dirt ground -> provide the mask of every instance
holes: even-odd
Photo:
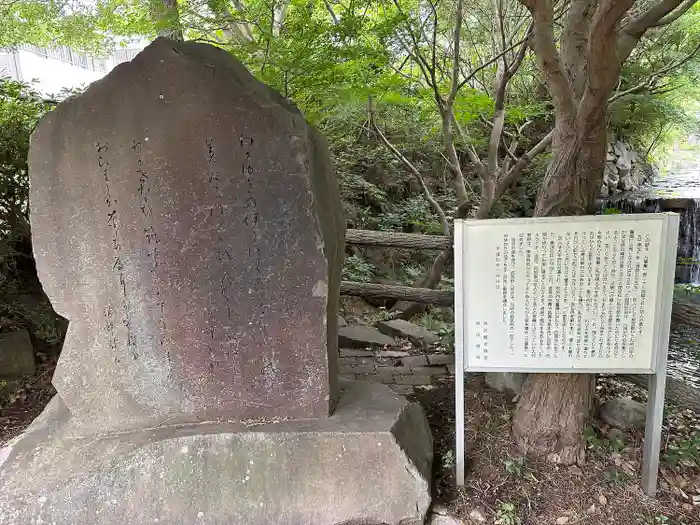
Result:
[[[698,441],[692,442],[693,435],[700,427],[697,415],[686,412],[671,411],[667,420],[659,492],[656,498],[648,498],[639,487],[642,433],[613,434],[604,424],[593,421],[587,432],[587,462],[584,466],[561,467],[519,455],[510,435],[510,420],[515,403],[506,396],[486,389],[481,375],[473,375],[469,381],[465,395],[467,443],[467,471],[465,488],[456,488],[453,472],[454,458],[454,384],[450,380],[437,387],[416,394],[415,399],[425,407],[435,441],[435,501],[456,516],[471,524],[521,525],[608,524],[683,525],[700,524],[700,463]],[[621,395],[644,400],[645,393],[605,377],[599,381],[598,399]]]
[[[587,432],[588,460],[583,467],[560,467],[520,456],[514,446],[510,434],[510,419],[515,402],[507,396],[485,389],[481,375],[473,375],[468,382],[464,401],[467,408],[467,479],[465,488],[454,487],[454,383],[450,380],[416,393],[412,398],[424,405],[435,440],[434,483],[434,502],[469,524],[520,525],[610,524],[679,525],[700,524],[700,433],[700,419],[697,414],[670,409],[666,424],[659,494],[653,499],[646,496],[639,485],[642,434],[638,433],[617,434],[611,439],[610,429],[594,421]],[[55,360],[41,362],[38,375],[22,384],[5,406],[0,408],[0,446],[20,433],[38,415],[55,392],[50,382]],[[607,378],[599,380],[598,399],[622,395],[645,401],[645,392]]]

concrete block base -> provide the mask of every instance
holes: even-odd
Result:
[[[221,422],[171,426],[84,438],[71,424],[70,414],[58,395],[25,433],[0,452],[0,525],[64,524],[81,525],[257,525],[422,524],[430,502],[430,476],[432,460],[432,437],[422,408],[379,384],[347,381],[334,416],[324,419],[268,422]]]

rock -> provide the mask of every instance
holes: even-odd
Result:
[[[619,182],[619,175],[617,167],[614,163],[606,163],[604,175],[604,181],[607,186],[611,189],[616,188]]]
[[[618,140],[613,145],[613,149],[614,153],[618,156],[620,156],[626,153],[627,149],[626,145],[622,142]]]
[[[433,512],[429,518],[428,525],[464,525],[464,522],[458,518],[452,516],[448,514],[441,514]]]
[[[619,186],[622,191],[630,191],[634,189],[635,189],[635,185],[629,173],[627,173],[621,177],[619,182]]]
[[[337,317],[338,321],[338,328],[347,326],[347,322],[345,320],[342,316],[338,315]]]
[[[616,162],[616,165],[619,171],[628,171],[632,169],[632,163],[631,158],[628,150],[624,149],[623,153],[619,156]]]
[[[618,441],[624,443],[625,439],[625,433],[620,429],[615,427],[611,427],[607,433],[607,438],[612,442]]]
[[[596,508],[595,504],[593,504],[586,510],[587,514],[592,515],[590,514],[595,514],[596,510]]]
[[[446,354],[428,354],[427,358],[430,365],[446,365],[455,363],[455,356]]]
[[[568,523],[570,518],[566,516],[563,516],[556,519],[556,525],[565,525]]]
[[[16,379],[25,376],[32,376],[35,372],[35,362],[33,346],[28,331],[23,330],[12,332],[0,333],[0,378],[7,379]]]
[[[410,356],[410,353],[405,351],[383,350],[375,353],[376,357],[381,358],[401,358]]]
[[[628,155],[628,157],[631,163],[633,164],[637,163],[638,159],[638,154],[636,150],[629,150]]]
[[[65,100],[38,123],[29,152],[31,221],[35,259],[40,279],[55,308],[71,321],[53,381],[58,393],[26,432],[0,451],[0,523],[93,525],[150,524],[253,524],[423,523],[430,504],[433,442],[423,410],[380,384],[338,381],[337,317],[345,220],[326,144],[291,104],[257,80],[229,53],[209,45],[158,38],[130,62],[120,65],[82,94]],[[354,364],[363,358],[345,357]]]
[[[469,514],[469,518],[473,521],[477,523],[484,523],[487,521],[483,514],[480,510],[476,509],[472,509]]]
[[[642,165],[636,164],[632,169],[629,176],[632,181],[633,185],[637,187],[640,187],[647,183],[647,174]]]
[[[503,373],[484,373],[486,385],[497,391],[516,395],[521,393],[527,374],[507,372]]]
[[[401,363],[403,365],[413,367],[419,367],[428,365],[428,361],[426,355],[416,355],[402,358]]]
[[[599,503],[603,506],[607,505],[608,501],[605,495],[601,494],[600,494],[598,498]]]
[[[345,226],[338,188],[325,141],[306,122],[301,113],[278,94],[254,78],[232,55],[215,47],[192,42],[176,43],[161,38],[78,96],[68,98],[41,120],[32,136],[29,163],[32,241],[39,278],[55,309],[72,322],[52,382],[75,418],[96,432],[128,430],[141,426],[208,419],[301,418],[326,417],[340,394],[328,371],[336,369],[337,313]]]
[[[600,408],[600,416],[603,421],[613,426],[623,430],[640,429],[644,427],[645,421],[646,409],[645,405],[634,400],[623,398],[615,398],[606,401]]]
[[[439,340],[437,336],[425,328],[421,326],[402,319],[395,319],[377,322],[377,327],[379,331],[387,335],[394,337],[406,338],[417,344],[427,346],[435,343]]]
[[[412,520],[422,524],[430,504],[430,486],[433,445],[425,414],[420,406],[392,393],[385,385],[362,382],[347,382],[333,417],[312,420],[269,422],[259,421],[251,433],[244,423],[202,423],[186,426],[170,426],[92,437],[74,438],[74,420],[58,395],[23,437],[0,455],[4,461],[0,485],[0,523],[23,525],[33,523],[87,525],[155,524],[197,524],[294,525],[368,522],[396,525]]]
[[[380,332],[374,327],[363,325],[353,325],[353,326],[340,327],[338,335],[338,343],[340,348],[358,348],[390,346],[398,344],[394,339]]]
[[[600,196],[601,198],[605,198],[609,196],[610,195],[610,191],[607,185],[605,184],[604,183],[601,187],[600,192]]]
[[[606,159],[607,162],[615,162],[617,158],[615,154],[609,151],[607,154]]]

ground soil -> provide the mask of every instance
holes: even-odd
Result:
[[[671,410],[666,425],[659,493],[656,498],[648,498],[639,487],[642,432],[617,434],[601,423],[592,420],[587,436],[588,446],[586,465],[562,467],[531,458],[523,458],[515,447],[510,432],[510,422],[515,403],[509,396],[486,389],[481,375],[473,375],[468,382],[465,400],[467,411],[467,471],[465,488],[456,487],[453,473],[454,457],[454,383],[450,381],[416,394],[414,398],[425,407],[435,441],[435,501],[453,515],[469,523],[484,523],[504,525],[606,524],[685,525],[700,524],[700,458],[691,456],[699,450],[687,446],[699,422],[696,414]],[[598,400],[620,395],[644,400],[645,393],[609,378],[602,378],[597,388]],[[687,450],[686,454],[679,462],[673,452]]]

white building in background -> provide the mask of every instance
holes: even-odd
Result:
[[[97,58],[76,52],[65,46],[61,46],[54,48],[43,48],[31,45],[22,45],[7,49],[0,49],[0,77],[9,77],[15,80],[26,82],[36,81],[35,88],[44,95],[58,94],[63,89],[68,89],[86,86],[90,83],[102,77],[117,65],[130,60],[145,46],[145,42],[138,42],[127,47],[115,50],[110,56],[103,58]]]

